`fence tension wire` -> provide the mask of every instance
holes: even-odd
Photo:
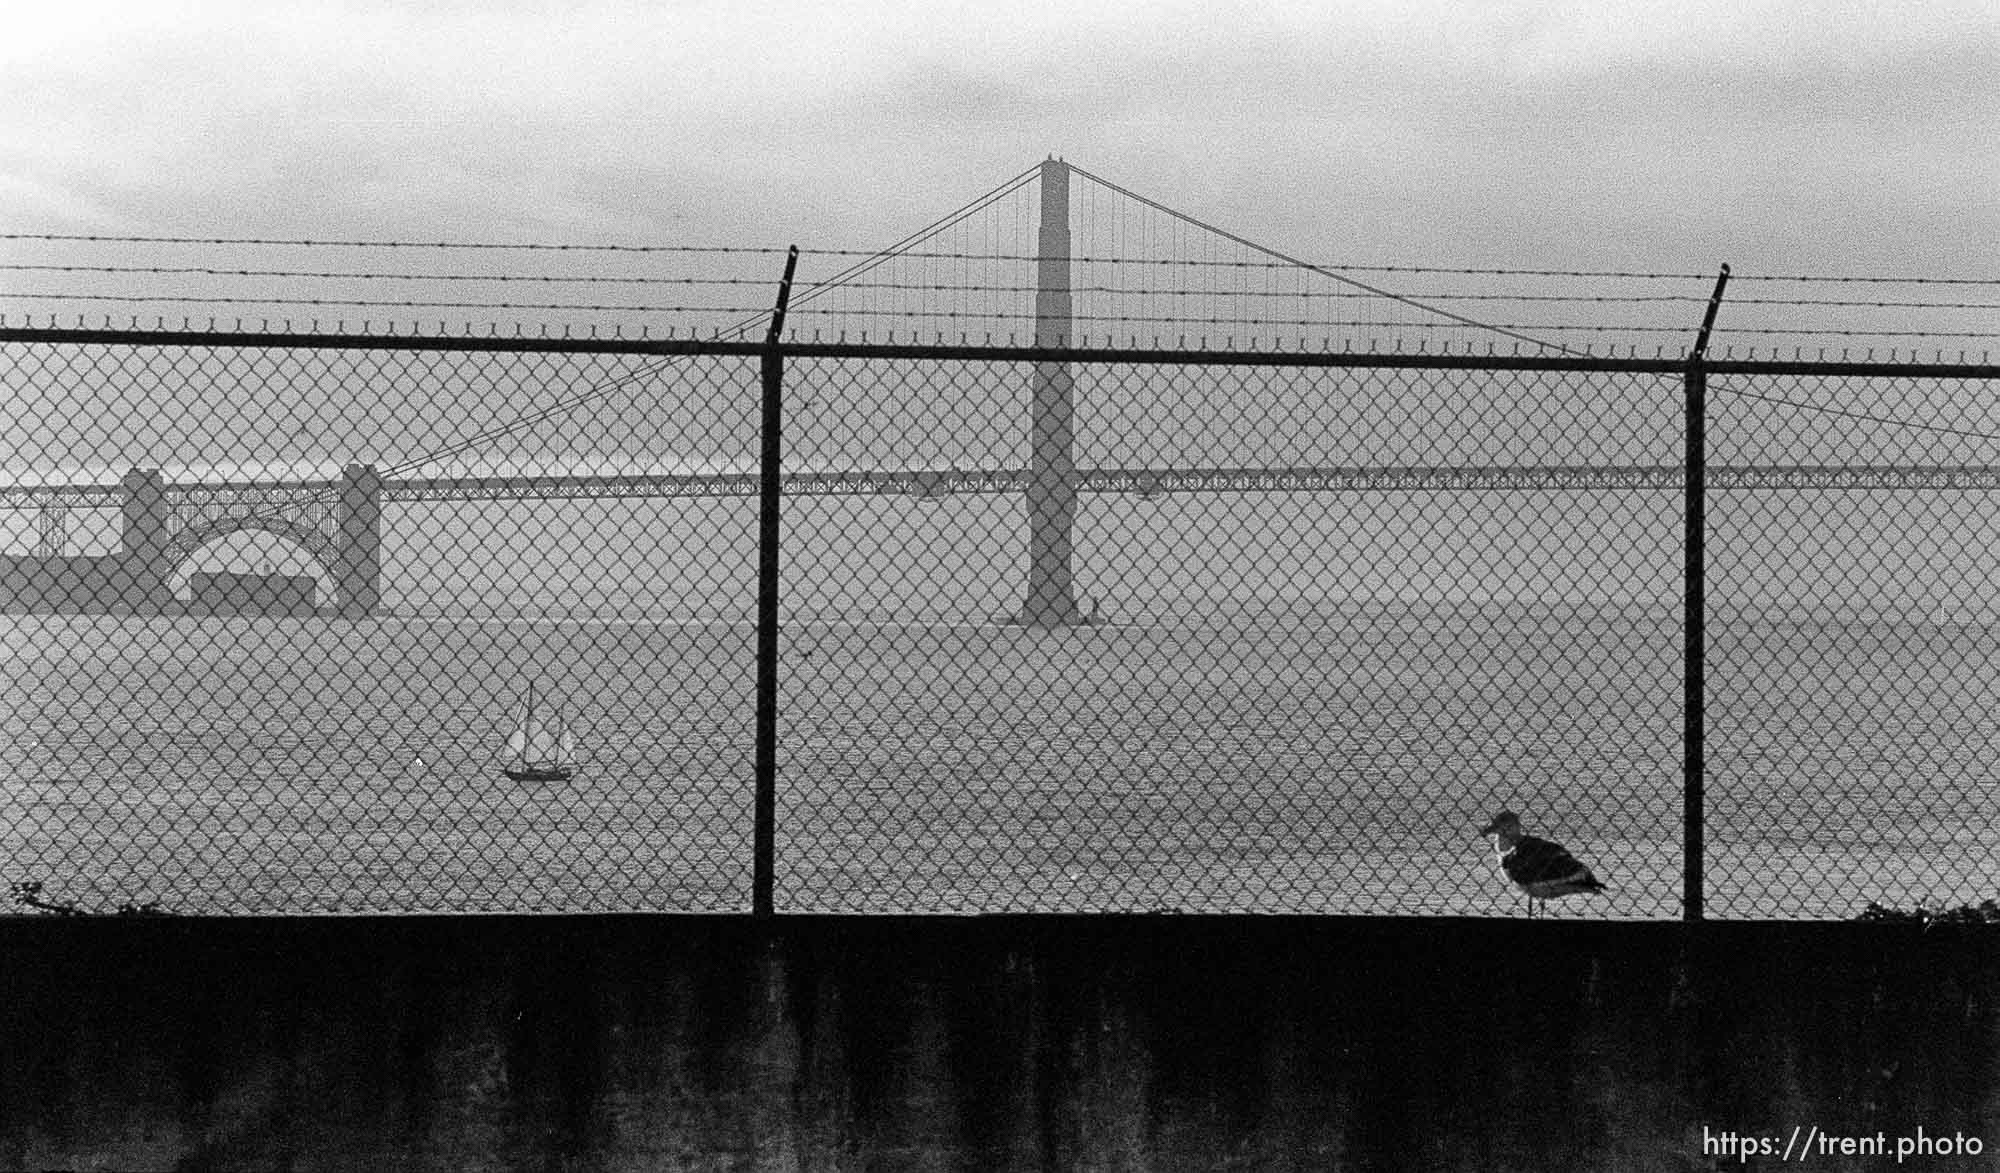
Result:
[[[789,248],[761,358],[762,392],[756,682],[753,861],[753,916],[768,917],[774,914],[774,858],[777,707],[778,701],[780,490],[782,450],[782,340],[785,318],[799,252],[795,245]]]
[[[1704,906],[1705,714],[1705,575],[1706,389],[1705,352],[1730,273],[1728,264],[1723,264],[1684,370],[1685,405],[1684,542],[1683,856],[1683,918],[1689,922],[1703,920]]]

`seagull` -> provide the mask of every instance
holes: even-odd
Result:
[[[1528,896],[1530,918],[1535,914],[1534,900],[1541,899],[1544,913],[1548,899],[1570,894],[1601,892],[1607,887],[1565,848],[1553,842],[1522,833],[1519,816],[1503,809],[1481,831],[1481,835],[1494,835],[1497,857],[1506,876]]]

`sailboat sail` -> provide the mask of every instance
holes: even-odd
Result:
[[[552,723],[544,721],[536,708],[534,694],[531,687],[519,724],[507,739],[508,761],[535,770],[565,770],[575,759],[575,742],[559,710]]]
[[[534,720],[525,723],[510,739],[510,748],[525,761],[553,763],[568,762],[574,755],[574,740],[563,719],[559,715],[553,726]]]

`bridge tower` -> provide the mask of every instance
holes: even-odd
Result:
[[[382,476],[374,465],[351,464],[344,467],[339,483],[339,495],[335,518],[338,527],[334,572],[336,613],[342,618],[353,619],[370,617],[380,604],[380,532]]]
[[[145,613],[158,612],[170,597],[169,579],[173,569],[170,551],[171,521],[162,469],[132,468],[121,478],[122,512],[120,573],[115,574],[114,598],[103,601],[114,609]]]
[[[1073,532],[1078,498],[1073,449],[1073,370],[1067,362],[1034,363],[1030,437],[1030,476],[1026,491],[1029,556],[1027,594],[1015,623],[1053,628],[1086,622],[1075,600],[1073,582]],[[1041,166],[1035,344],[1039,347],[1074,346],[1068,164],[1051,156]]]

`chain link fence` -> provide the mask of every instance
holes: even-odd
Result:
[[[1582,470],[1670,463],[1680,439],[1677,383],[1651,375],[1202,364],[821,359],[787,363],[789,463],[810,470],[890,464],[930,478],[907,497],[792,499],[785,515],[787,646],[778,794],[780,906],[865,911],[1187,910],[1485,912],[1513,907],[1477,829],[1512,803],[1556,829],[1617,848],[1633,884],[1610,903],[1622,915],[1671,915],[1678,894],[1678,495],[1669,489],[1592,488]],[[1052,387],[1069,399],[1073,475],[1050,469],[1037,485],[1033,417]]]
[[[767,885],[777,912],[1217,912],[1519,914],[1521,900],[1478,831],[1502,807],[1575,850],[1610,889],[1557,904],[1559,915],[1664,919],[1684,910],[1686,382],[1674,363],[847,346],[112,335],[19,330],[0,335],[0,391],[7,396],[4,735],[0,742],[0,866],[42,906],[205,913],[748,910],[759,902],[758,788],[773,798]],[[1732,364],[1709,374],[1705,776],[1704,885],[1716,916],[1849,917],[1871,900],[1968,902],[2000,894],[1989,728],[1989,505],[2000,484],[1990,369]],[[758,755],[762,395],[783,388],[773,743]]]
[[[756,510],[739,485],[756,481],[758,380],[755,359],[471,350],[169,346],[8,345],[0,366],[17,446],[9,455],[16,550],[36,513],[68,512],[64,547],[11,556],[2,859],[11,876],[92,908],[130,901],[186,912],[506,911],[740,908],[749,902]],[[547,757],[571,777],[540,781],[509,778]]]
[[[1993,770],[1996,730],[1997,563],[2000,539],[2000,409],[1992,367],[1976,379],[1882,369],[1833,377],[1751,370],[1711,376],[1709,451],[1714,464],[1769,471],[1708,498],[1708,886],[1711,909],[1722,916],[1850,916],[1867,903],[1939,910],[2000,898],[2000,775]]]

